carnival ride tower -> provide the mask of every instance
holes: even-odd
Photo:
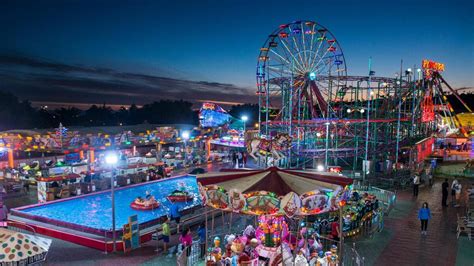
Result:
[[[307,144],[312,143],[304,139],[314,139],[316,132],[304,132],[302,126],[308,121],[319,119],[330,119],[338,117],[331,104],[337,97],[337,93],[344,85],[344,78],[346,74],[346,65],[342,50],[334,36],[324,27],[312,21],[296,21],[291,23],[281,25],[268,37],[260,51],[257,67],[257,92],[261,109],[259,120],[262,134],[268,137],[275,131],[287,133],[294,138],[297,149],[303,142]],[[287,155],[291,157],[291,153]]]
[[[434,118],[441,108],[445,110],[442,116],[452,120],[455,119],[444,94],[437,84],[443,81],[438,71],[433,72],[434,79],[427,79],[427,68],[419,69],[401,69],[395,77],[377,77],[369,66],[368,76],[348,76],[345,58],[342,49],[334,36],[328,29],[313,21],[296,21],[282,25],[270,34],[260,50],[256,69],[257,92],[260,109],[259,117],[260,131],[263,138],[270,139],[279,133],[288,133],[293,139],[291,147],[286,153],[287,159],[281,167],[296,168],[323,166],[327,170],[330,165],[339,165],[358,170],[365,169],[364,174],[377,162],[398,163],[401,147],[410,145],[432,135],[439,127]]]

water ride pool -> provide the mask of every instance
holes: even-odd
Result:
[[[169,214],[169,209],[172,203],[166,198],[170,193],[177,189],[184,187],[188,192],[193,193],[194,197],[192,201],[186,202],[177,202],[180,210],[190,208],[200,204],[199,193],[196,178],[195,176],[182,176],[115,189],[116,230],[121,230],[122,226],[128,222],[129,216],[136,214],[138,215],[138,220],[141,225],[156,221],[161,217]],[[62,226],[91,233],[101,233],[111,230],[112,225],[111,206],[111,190],[42,204],[32,205],[14,209],[12,211],[14,215],[59,226]],[[139,196],[145,196],[147,190],[161,203],[157,209],[145,211],[132,209],[129,204]]]

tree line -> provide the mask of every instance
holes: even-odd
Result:
[[[34,108],[28,100],[20,100],[14,95],[10,93],[0,91],[0,130],[19,129],[50,128],[57,127],[61,122],[65,126],[82,126],[86,127],[132,125],[143,124],[188,124],[199,125],[198,111],[193,110],[193,103],[181,100],[162,100],[153,102],[139,107],[134,104],[127,107],[124,106],[116,110],[106,105],[92,105],[86,110],[82,110],[74,107],[60,108],[53,110],[46,108]],[[244,115],[248,116],[247,126],[251,126],[258,121],[258,105],[253,104],[233,105],[229,111],[232,116],[239,119]],[[447,95],[448,99],[456,113],[467,112],[465,108],[454,95]],[[459,96],[473,109],[474,93],[465,93]]]
[[[146,104],[140,107],[134,104],[121,107],[117,110],[114,110],[105,104],[101,105],[92,105],[86,110],[82,110],[75,107],[61,108],[52,110],[44,107],[34,108],[28,100],[20,100],[13,94],[6,92],[0,92],[0,130],[19,129],[50,128],[55,128],[61,123],[65,126],[82,126],[86,127],[131,125],[144,124],[186,124],[199,125],[198,111],[193,110],[193,103],[181,100],[161,100]],[[254,123],[258,116],[258,105],[245,104],[234,106],[230,109],[229,113],[238,119],[243,113],[250,117],[248,124]]]

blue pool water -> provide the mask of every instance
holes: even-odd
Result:
[[[123,225],[128,222],[128,217],[137,213],[139,223],[143,223],[160,217],[169,214],[169,209],[172,203],[165,198],[173,191],[184,186],[188,191],[194,194],[194,200],[186,203],[175,203],[180,206],[180,210],[200,204],[199,193],[195,176],[186,176],[182,177],[165,180],[122,189],[115,191],[116,223],[116,228],[121,229]],[[56,220],[98,229],[103,229],[107,230],[111,229],[112,220],[111,215],[111,196],[110,192],[102,193],[73,199],[41,206],[37,206],[21,210],[21,212]],[[144,197],[147,190],[162,204],[158,209],[147,211],[141,211],[135,210],[130,207],[130,203],[138,196]]]

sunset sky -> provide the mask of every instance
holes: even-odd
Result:
[[[104,103],[117,105],[142,104],[161,99],[183,99],[197,102],[212,100],[230,104],[256,101],[255,90],[255,68],[259,50],[269,34],[281,24],[297,20],[313,20],[327,27],[336,37],[343,49],[349,75],[367,75],[367,61],[371,56],[376,75],[393,77],[403,59],[407,67],[419,66],[423,57],[446,63],[445,79],[455,87],[474,87],[474,1],[243,1],[87,1],[81,0],[43,1],[27,1],[15,0],[0,2],[0,90],[12,92],[22,99],[28,99],[38,105],[72,105],[84,107],[92,103]]]

